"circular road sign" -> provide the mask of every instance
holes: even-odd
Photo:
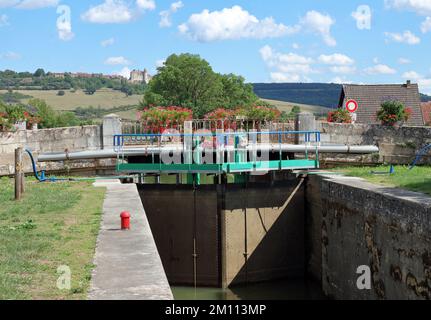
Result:
[[[346,102],[346,109],[351,113],[355,113],[357,110],[359,106],[357,101],[351,99]]]

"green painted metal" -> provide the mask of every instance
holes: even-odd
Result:
[[[305,169],[319,169],[319,162],[315,160],[284,160],[282,161],[268,161],[252,163],[253,162],[241,163],[207,164],[146,164],[142,163],[136,164],[119,163],[117,166],[117,171],[124,172],[132,172],[136,173],[140,172],[155,173],[165,172],[166,173],[186,173],[190,174],[190,180],[192,180],[191,173],[199,174],[212,173],[216,174],[229,173],[243,173],[259,171],[275,171],[282,170]]]

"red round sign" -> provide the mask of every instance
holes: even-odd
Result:
[[[351,113],[352,113],[356,112],[359,106],[357,101],[355,100],[348,100],[346,103],[346,109]]]

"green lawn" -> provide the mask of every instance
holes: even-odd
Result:
[[[408,170],[408,167],[404,166],[395,166],[395,173],[391,175],[373,175],[370,171],[383,172],[389,172],[390,166],[381,166],[379,167],[351,167],[338,169],[337,171],[345,173],[346,175],[363,178],[371,182],[387,186],[403,188],[404,189],[426,193],[431,195],[431,167],[427,166],[423,167],[416,167],[412,170]]]
[[[99,230],[105,188],[94,188],[89,182],[69,183],[47,183],[41,184],[31,180],[26,183],[26,192],[23,200],[19,202],[13,201],[13,180],[2,178],[0,183],[0,299],[85,299],[88,291],[91,278],[92,264],[97,235]],[[62,265],[69,266],[72,273],[71,290],[61,291],[56,286],[58,277],[57,268]]]

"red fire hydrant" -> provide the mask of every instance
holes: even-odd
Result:
[[[125,211],[123,212],[122,212],[120,216],[121,218],[121,229],[124,230],[129,230],[130,228],[130,224],[131,214],[129,212]]]

